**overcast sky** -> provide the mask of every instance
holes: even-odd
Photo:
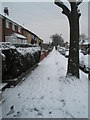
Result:
[[[38,35],[40,38],[47,42],[51,41],[50,37],[51,35],[56,33],[61,34],[65,41],[69,41],[69,27],[68,20],[66,16],[62,14],[62,9],[57,6],[52,2],[2,2],[2,8],[7,7],[9,8],[9,14],[10,18],[11,18],[18,23],[25,26],[26,27],[31,31]],[[79,8],[80,8],[82,16],[80,18],[80,33],[85,33],[87,37],[88,33],[88,4],[87,2],[83,2],[80,6]],[[64,3],[67,5],[68,5],[68,3]]]

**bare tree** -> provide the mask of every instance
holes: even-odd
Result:
[[[62,37],[61,38],[61,33],[59,36],[56,32],[56,34],[54,34],[51,36],[50,37],[52,40],[54,46],[59,46],[57,45],[63,46],[64,45],[64,41]]]
[[[78,78],[79,78],[79,19],[81,15],[80,10],[79,12],[78,6],[83,2],[80,0],[76,1],[76,0],[71,1],[69,0],[68,1],[70,5],[71,9],[70,9],[62,2],[58,0],[55,0],[55,4],[61,8],[62,8],[63,12],[62,10],[62,14],[66,15],[69,21],[70,29],[70,43],[69,56],[68,63],[67,76],[70,75],[74,76]]]

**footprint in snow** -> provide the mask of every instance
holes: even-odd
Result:
[[[40,99],[43,99],[44,97],[45,96],[41,96]]]
[[[12,116],[15,117],[20,117],[21,115],[20,111],[16,111],[18,112],[14,115]]]
[[[49,76],[47,79],[50,80]]]
[[[29,100],[28,96],[26,99]]]
[[[14,113],[14,107],[13,104],[10,108],[10,111],[5,115],[9,115]]]
[[[52,114],[51,110],[49,113],[50,114]]]
[[[35,99],[33,96],[31,99]]]
[[[33,108],[35,109],[33,110],[38,112],[39,110],[37,108]]]
[[[41,109],[43,110],[46,109],[42,107]]]
[[[59,89],[59,91],[62,91],[62,89]]]
[[[58,81],[61,82],[61,80]]]
[[[74,119],[74,116],[70,113],[67,111],[66,110],[66,115],[69,117]]]
[[[21,98],[21,93],[18,93],[18,98]]]
[[[34,108],[34,111],[36,111],[38,116],[43,116],[42,112],[40,111],[36,108]]]
[[[65,69],[63,67],[60,69]]]
[[[76,101],[74,98],[73,101]]]
[[[43,116],[42,112],[39,111],[37,114],[39,116]]]
[[[58,65],[58,62],[56,62],[56,65]]]
[[[62,99],[61,101],[63,104],[63,108],[66,104],[66,103],[64,99]]]
[[[51,92],[50,92],[51,94],[53,93]]]
[[[83,105],[84,108],[87,108],[85,107],[87,106]]]
[[[20,93],[18,93],[18,96],[20,96]]]
[[[80,115],[80,112],[77,113]]]

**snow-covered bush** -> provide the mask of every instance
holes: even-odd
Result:
[[[1,66],[0,70],[1,68],[4,73],[5,74],[7,70],[6,63],[6,58],[4,54],[0,51],[0,62]],[[2,63],[2,61],[3,61],[3,62]]]
[[[40,47],[36,46],[38,47],[34,46],[36,47],[28,47],[30,46],[26,47],[20,47],[16,48],[15,46],[8,45],[7,47],[6,44],[4,48],[3,46],[0,48],[2,52],[1,54],[2,56],[2,69],[3,67],[2,72],[2,78],[4,83],[4,80],[17,78],[19,76],[28,69],[31,68],[31,67],[39,62],[41,52]]]

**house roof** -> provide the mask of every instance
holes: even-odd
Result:
[[[24,27],[23,29],[28,32],[35,36],[35,37],[39,38],[39,40],[43,42],[44,41],[37,36],[37,35],[26,28]]]
[[[29,30],[25,27],[23,27],[24,30],[32,34],[33,35],[37,36],[38,37],[37,35]]]
[[[15,24],[21,27],[25,30],[27,31],[36,37],[40,39],[38,40],[41,40],[43,43],[43,40],[39,38],[36,34],[32,32],[27,28],[24,26],[19,24],[13,20],[7,15],[4,15],[0,13],[0,17],[1,15],[5,20],[5,18],[9,20]]]
[[[23,27],[23,26],[19,24],[21,23],[17,23],[17,22],[13,20],[7,15],[0,14],[1,17],[2,15],[3,19],[6,19],[17,25],[21,27]]]

